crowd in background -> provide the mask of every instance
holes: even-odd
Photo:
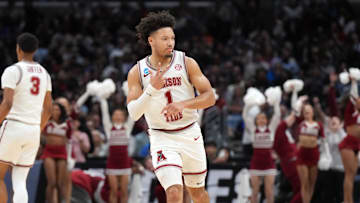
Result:
[[[204,111],[201,124],[206,144],[216,147],[214,153],[220,148],[226,147],[230,152],[230,159],[236,157],[236,150],[229,144],[229,140],[242,140],[244,144],[249,144],[243,137],[244,124],[242,119],[243,97],[248,87],[253,86],[263,90],[271,86],[281,85],[289,78],[300,78],[304,80],[305,86],[302,94],[318,97],[323,108],[327,113],[326,96],[330,81],[329,76],[340,72],[349,66],[359,66],[360,46],[359,31],[357,26],[355,12],[346,0],[292,0],[288,1],[280,0],[272,1],[271,6],[264,7],[264,2],[259,0],[234,1],[217,1],[207,8],[190,7],[184,2],[178,7],[169,9],[176,18],[176,49],[185,51],[188,56],[194,57],[216,91],[219,97],[215,106]],[[36,59],[50,72],[53,83],[53,98],[66,97],[73,106],[85,89],[88,82],[96,79],[101,81],[105,78],[112,78],[117,85],[117,92],[108,100],[110,108],[125,107],[125,95],[120,85],[126,80],[128,70],[140,59],[150,53],[148,48],[138,43],[134,28],[142,17],[150,11],[140,2],[135,6],[125,3],[118,7],[109,7],[104,4],[93,6],[84,2],[73,5],[61,13],[45,11],[28,5],[23,8],[7,7],[0,14],[0,66],[4,68],[15,62],[15,40],[17,35],[24,31],[33,32],[40,40],[40,48],[36,54]],[[90,150],[86,150],[78,161],[85,162],[87,157],[106,157],[106,150],[101,147],[106,141],[102,124],[99,104],[97,98],[91,98],[80,107],[78,116],[79,126],[76,130],[79,135],[84,132],[88,135]],[[146,147],[146,123],[142,120],[136,123],[132,133],[137,143]],[[348,87],[340,84],[334,77],[331,82],[335,85],[337,99],[340,109]],[[283,114],[290,108],[289,96],[284,94],[282,101]],[[146,156],[146,150],[142,147],[135,146],[135,156]],[[212,160],[216,160],[216,156],[210,156]]]
[[[244,126],[241,116],[243,105],[242,97],[248,87],[253,86],[263,90],[270,86],[282,85],[288,78],[303,78],[305,82],[304,95],[317,96],[322,104],[326,104],[324,99],[329,81],[329,74],[339,72],[349,66],[357,66],[360,53],[359,33],[355,21],[355,13],[348,1],[334,0],[303,1],[297,0],[285,1],[279,0],[273,1],[272,5],[265,8],[262,1],[254,0],[246,1],[218,1],[208,8],[189,7],[185,2],[178,7],[170,9],[177,21],[175,33],[177,38],[176,49],[185,51],[187,55],[195,58],[219,95],[216,107],[204,114],[203,125],[205,140],[210,143],[224,140],[222,146],[228,147],[226,139],[241,140]],[[100,4],[94,7],[84,2],[72,6],[60,14],[42,11],[29,5],[21,9],[10,6],[0,13],[0,66],[4,68],[15,61],[15,39],[18,33],[29,30],[40,38],[40,48],[36,55],[37,59],[49,72],[53,80],[53,97],[66,97],[73,105],[85,90],[86,84],[90,81],[96,79],[100,81],[109,77],[113,79],[117,85],[117,91],[109,100],[110,109],[120,106],[125,106],[125,96],[120,86],[126,78],[128,70],[140,59],[149,53],[149,49],[138,43],[134,27],[149,10],[141,3],[136,6],[124,3],[117,7],[110,7]],[[93,132],[103,134],[98,102],[91,98],[80,110],[81,130],[85,127],[98,130]],[[337,97],[342,99],[344,86],[336,83]],[[145,130],[144,122],[134,128],[133,136]],[[289,101],[284,95],[283,105],[289,108]],[[93,135],[95,143],[99,142],[98,137]]]

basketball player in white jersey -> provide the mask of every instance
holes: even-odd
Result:
[[[165,189],[168,203],[181,203],[183,196],[182,175],[184,178],[184,182],[194,203],[209,203],[209,197],[205,189],[206,165],[206,157],[200,128],[197,123],[198,118],[197,109],[205,109],[215,104],[215,97],[210,83],[201,71],[195,60],[185,56],[184,52],[174,50],[175,40],[175,35],[173,31],[175,20],[168,12],[151,13],[142,19],[137,28],[139,39],[151,47],[151,55],[141,60],[129,71],[128,78],[129,93],[127,99],[129,115],[136,121],[144,114],[149,128],[152,160],[157,178]],[[196,97],[194,88],[201,94]]]
[[[13,199],[14,203],[28,203],[28,196],[26,188],[26,179],[30,168],[33,164],[40,144],[40,132],[45,126],[50,116],[52,107],[51,86],[51,80],[49,75],[45,69],[39,64],[33,61],[33,56],[38,47],[38,39],[33,35],[29,33],[23,33],[17,39],[17,44],[16,48],[17,56],[19,62],[6,68],[1,78],[1,83],[3,91],[3,98],[0,107],[0,121],[2,124],[0,131],[0,203],[6,203],[8,198],[6,188],[4,181],[4,177],[8,169],[12,168],[12,183],[14,192]]]

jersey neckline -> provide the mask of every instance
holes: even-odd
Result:
[[[150,55],[147,56],[145,61],[147,66],[153,70],[156,71],[158,70],[150,64],[149,59]],[[176,53],[176,52],[174,49],[172,56],[172,58],[169,65],[168,65],[166,69],[167,69],[173,64]]]

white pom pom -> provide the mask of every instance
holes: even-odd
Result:
[[[302,90],[304,86],[304,82],[301,80],[297,79],[293,79],[294,88],[296,92],[298,92]]]
[[[275,105],[276,103],[280,103],[281,99],[282,92],[280,87],[278,86],[276,87],[269,87],[265,92],[266,98],[267,96],[267,102],[271,105]]]
[[[349,74],[351,78],[356,80],[360,80],[360,70],[358,68],[352,67],[349,69]]]
[[[116,89],[116,86],[112,79],[108,78],[107,78],[100,84],[100,88],[99,89],[96,93],[97,96],[101,98],[107,99],[110,95],[114,93]]]
[[[244,95],[244,100],[245,104],[250,105],[262,105],[266,102],[265,97],[258,89],[251,87],[247,89],[247,92],[245,96]]]
[[[292,91],[292,89],[291,84],[292,86],[291,80],[287,80],[283,85],[284,91],[288,93]]]
[[[116,86],[112,79],[108,78],[106,79],[102,82],[102,88],[105,88],[103,89],[111,93],[114,93],[116,89]]]
[[[348,84],[350,80],[349,75],[349,73],[345,71],[346,72],[343,72],[339,74],[340,82],[343,84]]]
[[[247,115],[248,116],[251,118],[255,118],[261,111],[259,106],[254,106],[250,108]]]
[[[304,82],[302,80],[296,79],[289,79],[291,80],[287,80],[284,84],[283,87],[285,91],[286,92],[288,93],[294,91],[298,92],[302,90],[304,85]]]
[[[318,168],[321,170],[329,170],[332,160],[328,158],[325,156],[320,156],[320,159],[318,163]]]
[[[122,89],[126,97],[127,95],[128,97],[128,82],[126,81],[125,80],[122,84]]]
[[[86,91],[90,93],[89,94],[93,96],[94,95],[97,93],[100,88],[100,83],[96,80],[92,81],[87,83]]]

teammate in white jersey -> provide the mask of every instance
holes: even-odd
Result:
[[[3,98],[0,107],[0,122],[3,122],[0,131],[0,203],[7,203],[7,192],[4,180],[5,175],[9,168],[12,167],[12,183],[14,192],[13,199],[13,203],[24,203],[28,202],[28,196],[26,188],[26,179],[30,168],[33,164],[40,144],[40,132],[45,126],[50,116],[52,107],[51,86],[51,80],[49,75],[45,69],[39,64],[33,61],[33,56],[38,47],[38,39],[33,35],[29,33],[23,33],[17,39],[17,44],[16,48],[17,56],[19,62],[6,68],[1,78],[3,93]]]
[[[198,116],[196,110],[211,107],[215,102],[215,97],[210,83],[201,71],[195,60],[187,56],[182,52],[174,50],[175,40],[174,28],[175,18],[166,11],[156,13],[149,13],[136,27],[140,40],[151,48],[151,55],[141,60],[129,71],[128,78],[129,93],[127,99],[129,115],[132,119],[137,120],[144,114],[149,127],[152,160],[156,175],[166,192],[167,202],[172,203],[182,202],[183,194],[182,177],[194,203],[209,203],[209,197],[205,189],[206,165],[206,157],[200,128],[197,123]],[[201,94],[195,97],[194,87]]]

